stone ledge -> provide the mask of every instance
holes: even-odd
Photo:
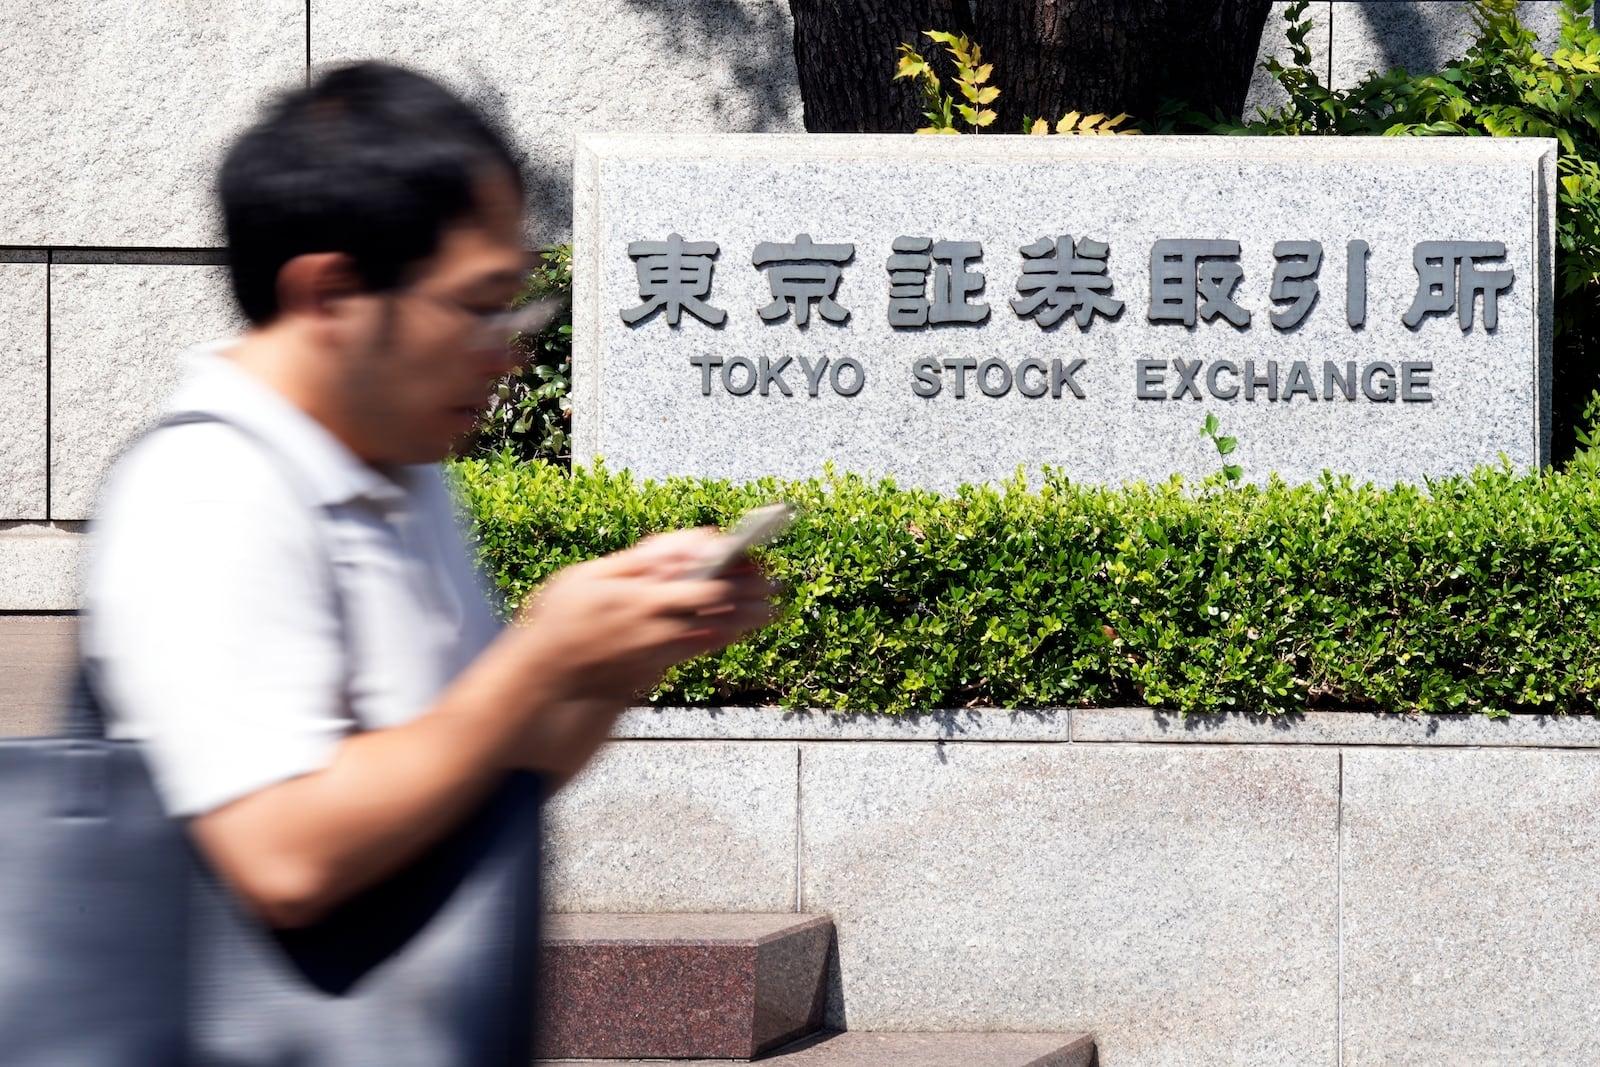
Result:
[[[1074,712],[1072,738],[1077,742],[1272,744],[1365,746],[1451,746],[1600,747],[1600,718],[1584,715],[1565,716],[1517,715],[1495,719],[1479,714],[1417,715],[1352,711],[1315,711],[1283,716],[1236,714],[1179,716],[1175,713],[1135,708],[1081,709]]]
[[[77,618],[64,615],[5,615],[0,615],[0,737],[40,737],[56,735],[73,669],[77,661]]]
[[[743,740],[846,741],[1011,741],[1064,742],[1069,740],[1072,710],[951,709],[906,716],[833,712],[811,709],[788,710],[775,707],[635,707],[623,714],[613,731],[613,738],[636,740]]]
[[[580,133],[576,146],[580,160],[589,155],[604,163],[619,159],[629,163],[641,160],[701,162],[711,160],[791,162],[801,160],[889,161],[904,164],[957,161],[1194,163],[1220,158],[1218,141],[1205,136],[1132,138],[1126,137],[1055,138],[1007,137],[973,138],[908,137],[902,134],[862,134],[819,136],[807,134]],[[1341,168],[1358,162],[1408,167],[1424,164],[1484,165],[1523,163],[1536,168],[1545,156],[1557,152],[1557,142],[1551,138],[1459,139],[1437,138],[1320,138],[1314,145],[1277,136],[1237,136],[1223,142],[1229,162],[1283,164],[1289,152],[1303,152],[1295,161],[1316,168]]]
[[[1186,716],[1147,707],[1068,709],[947,709],[903,716],[767,707],[635,707],[623,714],[612,735],[626,740],[885,741],[972,743],[1147,743],[1570,748],[1600,748],[1600,716],[1515,715],[1496,719],[1474,714],[1418,715],[1357,711],[1316,711],[1280,716],[1238,714]]]
[[[0,611],[55,611],[76,610],[80,605],[81,569],[86,524],[79,522],[31,523],[0,523]]]

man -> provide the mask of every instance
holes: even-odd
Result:
[[[227,420],[170,426],[148,435],[119,462],[102,495],[86,594],[85,654],[96,661],[115,736],[144,741],[169,811],[185,818],[204,855],[254,911],[275,927],[305,926],[402,867],[456,827],[511,769],[538,769],[564,781],[600,746],[620,709],[677,661],[721,647],[769,618],[768,583],[751,567],[717,581],[679,577],[707,550],[710,533],[682,531],[562,572],[524,608],[516,626],[500,630],[480,592],[436,465],[473,422],[492,382],[510,369],[502,312],[524,276],[522,182],[511,152],[481,118],[433,82],[390,66],[366,64],[333,71],[280,101],[231,150],[219,176],[233,287],[250,328],[241,338],[198,353],[171,410],[215,413]],[[320,507],[308,510],[296,480]]]

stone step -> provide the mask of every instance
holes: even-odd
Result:
[[[833,932],[831,918],[792,913],[730,914],[563,914],[546,918],[541,987],[540,1055],[552,1058],[748,1059],[820,1029],[824,1007],[826,962]]]
[[[1095,1043],[1087,1034],[949,1033],[893,1033],[854,1031],[814,1035],[761,1058],[756,1062],[784,1067],[1095,1067]],[[636,1064],[671,1064],[675,1067],[727,1067],[727,1060],[656,1060],[632,1060]],[[572,1066],[608,1064],[615,1061],[594,1059],[539,1060],[539,1064]]]

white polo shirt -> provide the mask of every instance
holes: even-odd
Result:
[[[341,740],[354,731],[399,725],[428,709],[442,690],[500,631],[454,516],[451,497],[436,464],[375,470],[278,393],[220,355],[231,341],[190,350],[186,377],[168,411],[217,413],[249,429],[298,471],[323,511],[315,515],[261,443],[228,424],[210,422],[162,428],[142,439],[117,462],[103,489],[91,531],[82,628],[84,653],[100,663],[99,690],[111,716],[110,736],[145,742],[166,807],[175,815],[197,815],[274,783],[327,766]]]

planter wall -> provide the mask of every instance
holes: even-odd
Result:
[[[1405,716],[1327,712],[1286,719],[1172,717],[1140,708],[1048,713],[952,712],[909,720],[785,713],[774,709],[638,709],[624,718],[617,742],[552,805],[549,904],[558,911],[799,910],[833,915],[839,934],[830,1023],[863,1030],[1082,1030],[1095,1033],[1105,1067],[1164,1064],[1600,1063],[1600,1012],[1590,991],[1600,980],[1600,720]]]

